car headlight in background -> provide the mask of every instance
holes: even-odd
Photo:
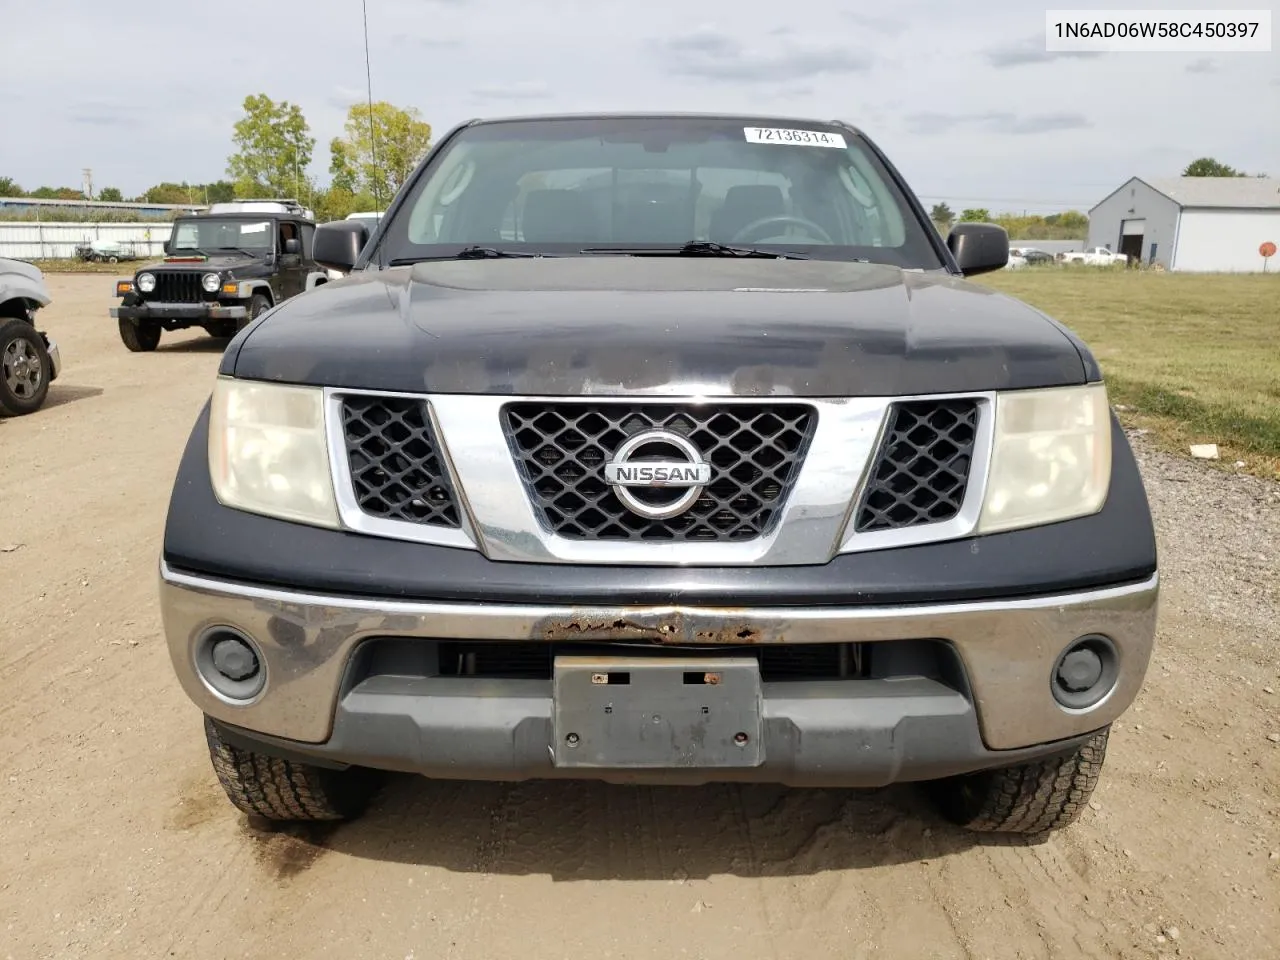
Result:
[[[136,282],[138,290],[145,293],[149,293],[154,291],[156,286],[156,279],[154,275],[149,273],[142,273],[137,278]]]
[[[319,388],[283,385],[218,377],[213,390],[209,428],[209,460],[212,486],[217,499],[225,506],[287,520],[336,528],[340,526],[331,476],[324,424],[323,391]]]
[[[221,283],[221,277],[216,273],[209,273],[202,276],[202,285],[204,290],[209,293],[215,293],[220,289]]]
[[[982,534],[1055,522],[1098,512],[1107,498],[1111,469],[1111,424],[1106,387],[1099,383],[1084,386],[998,393],[996,397],[993,441],[986,493],[976,532]]]

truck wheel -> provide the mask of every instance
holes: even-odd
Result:
[[[138,322],[122,319],[118,321],[120,335],[123,342],[131,352],[149,352],[155,350],[160,340],[161,328],[157,323],[145,321]]]
[[[237,322],[236,331],[239,332],[255,321],[259,315],[270,308],[271,304],[269,300],[265,295],[259,294],[252,295],[248,309],[248,315],[243,319]]]
[[[1035,835],[1059,829],[1075,821],[1086,806],[1098,780],[1104,759],[1110,727],[1095,734],[1078,747],[1068,753],[1023,764],[944,779],[931,784],[936,800],[944,815],[954,823],[973,831]]]
[[[206,737],[214,770],[231,803],[244,813],[274,821],[329,821],[350,819],[362,812],[377,787],[371,770],[334,770],[269,756],[230,745],[222,739],[212,721],[206,716],[204,721]]]
[[[49,389],[51,365],[46,346],[39,332],[27,322],[15,319],[0,319],[0,417],[12,417],[33,413],[43,405]]]

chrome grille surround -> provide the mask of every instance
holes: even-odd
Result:
[[[369,535],[475,550],[498,562],[683,566],[823,565],[836,555],[962,538],[974,534],[985,491],[992,441],[994,398],[993,392],[878,398],[709,397],[672,395],[539,397],[514,395],[423,394],[326,387],[326,420],[332,473],[341,522],[346,529]],[[511,404],[531,403],[547,404],[690,406],[700,404],[718,407],[800,405],[813,409],[814,421],[808,449],[785,497],[779,498],[775,517],[759,536],[740,540],[581,540],[559,535],[546,526],[528,492],[526,476],[508,441],[503,410]],[[875,458],[882,447],[895,403],[972,399],[977,411],[972,460],[960,509],[949,519],[894,529],[856,531],[856,517]],[[439,462],[456,498],[458,526],[446,527],[371,515],[363,511],[356,496],[343,426],[343,396],[401,397],[424,403],[438,449]]]

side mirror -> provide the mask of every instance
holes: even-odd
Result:
[[[319,225],[315,231],[313,248],[313,260],[322,267],[343,272],[350,271],[358,259],[361,251],[367,242],[369,234],[366,226],[358,221],[342,220]]]
[[[171,255],[172,251],[172,245],[170,239],[165,239],[162,244],[162,249],[163,253],[167,256]]]
[[[962,273],[967,277],[1004,268],[1009,260],[1009,238],[1005,229],[993,223],[960,222],[953,227],[946,241]]]
[[[285,255],[301,255],[301,241],[295,238],[285,239],[283,251]]]

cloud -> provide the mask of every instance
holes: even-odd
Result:
[[[64,115],[68,122],[79,125],[109,127],[139,127],[142,122],[130,108],[117,103],[93,100],[72,103],[70,112]]]
[[[435,50],[453,49],[461,46],[461,41],[457,39],[404,34],[396,34],[390,41],[391,48],[415,47],[420,49]],[[460,2],[460,0],[438,0],[438,2]]]
[[[906,31],[909,25],[907,21],[895,18],[870,15],[852,11],[843,11],[842,16],[852,21],[858,26],[890,36],[897,36]]]
[[[1012,135],[1025,135],[1087,128],[1093,125],[1082,114],[1061,112],[1040,114],[1020,115],[1003,111],[996,111],[972,114],[947,114],[928,112],[911,114],[906,119],[911,133],[922,135],[946,133],[958,127],[973,127],[992,133]]]
[[[339,85],[332,88],[325,101],[328,106],[345,113],[352,105],[367,101],[367,91],[353,87]]]
[[[116,128],[125,127],[136,128],[141,126],[141,121],[135,117],[120,115],[113,115],[105,113],[75,113],[67,115],[66,119],[73,124]]]
[[[819,45],[788,38],[764,48],[749,47],[710,26],[704,26],[684,35],[651,43],[675,73],[703,79],[726,80],[742,83],[774,83],[806,80],[825,75],[865,72],[874,61],[870,54],[852,49],[846,44]]]
[[[1089,51],[1049,51],[1045,49],[1045,37],[1038,35],[1033,35],[1016,41],[990,48],[984,51],[984,56],[992,66],[1000,69],[1031,64],[1047,63],[1063,59],[1088,59],[1098,57],[1100,53]]]
[[[544,99],[550,96],[550,91],[547,85],[540,81],[519,81],[503,86],[489,86],[476,89],[472,91],[472,99],[480,101],[497,101],[530,100]]]
[[[1219,69],[1217,64],[1211,58],[1200,58],[1188,64],[1185,69],[1187,73],[1198,74],[1203,74],[1216,73]]]

